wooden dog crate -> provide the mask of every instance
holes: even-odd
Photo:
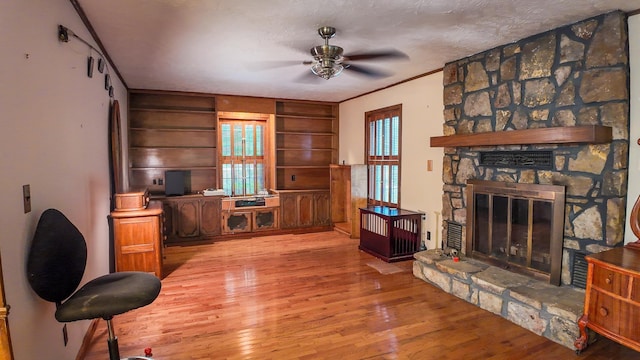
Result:
[[[418,212],[383,206],[371,206],[360,209],[361,224],[360,233],[360,249],[385,261],[389,262],[406,260],[412,258],[414,253],[420,251],[421,235],[421,223],[423,214]]]

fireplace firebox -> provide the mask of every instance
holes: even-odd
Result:
[[[468,180],[467,185],[467,230],[466,255],[510,270],[547,280],[552,284],[560,285],[564,226],[565,187],[556,185],[511,183],[479,180]]]

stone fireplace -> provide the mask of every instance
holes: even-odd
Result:
[[[416,253],[413,267],[414,275],[454,295],[572,349],[574,341],[579,335],[577,321],[583,310],[584,294],[572,273],[585,274],[578,261],[586,255],[622,245],[625,220],[629,138],[629,81],[627,19],[623,12],[611,12],[540,34],[447,64],[443,68],[444,102],[444,136],[431,137],[431,146],[444,146],[443,173],[443,240],[456,234],[463,255],[461,261],[444,256],[436,248]],[[513,200],[522,198],[507,188],[521,190],[527,184],[564,188],[564,205],[552,215],[543,212],[536,217],[535,200]],[[550,275],[558,264],[550,258],[560,257],[560,287],[504,268],[512,266],[493,266],[484,259],[513,256],[522,264],[538,262],[544,268],[549,263],[549,277],[557,279],[558,275]],[[532,246],[536,231],[560,232],[560,249],[546,251]],[[506,190],[486,192],[495,198],[475,198],[469,187],[487,183],[505,185]],[[475,251],[473,230],[480,228],[493,243]],[[480,206],[494,209],[479,223],[473,223],[474,211]],[[514,219],[519,232],[528,234],[514,245],[507,234],[514,230]],[[530,228],[533,221],[554,223],[546,230]],[[489,225],[489,216],[507,218],[502,223]],[[487,252],[476,258],[474,252]]]
[[[582,256],[622,245],[624,228],[627,183],[629,135],[629,74],[626,14],[620,12],[611,12],[446,64],[443,71],[444,99],[444,136],[431,139],[431,146],[444,146],[443,195],[443,238],[447,238],[449,224],[459,224],[462,228],[462,253],[468,253],[472,249],[469,231],[476,225],[470,223],[468,206],[474,202],[467,195],[467,182],[477,180],[504,183],[560,186],[565,188],[558,284],[572,286],[573,263]],[[530,165],[505,161],[485,161],[486,154],[532,152],[550,153],[547,163]]]

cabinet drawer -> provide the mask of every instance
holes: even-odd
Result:
[[[604,268],[595,266],[593,272],[593,285],[611,293],[619,295],[625,298],[629,296],[628,292],[629,286],[629,276]]]
[[[637,322],[640,315],[640,305],[615,298],[599,291],[591,290],[591,298],[589,306],[589,322],[608,330],[628,340],[636,342],[640,342],[640,333],[637,329]]]
[[[589,314],[589,322],[611,330],[616,332],[619,327],[620,318],[619,306],[620,308],[620,301],[605,293],[592,289],[588,312]]]
[[[635,276],[631,278],[633,282],[632,287],[630,299],[635,302],[640,305],[640,277],[635,277]]]

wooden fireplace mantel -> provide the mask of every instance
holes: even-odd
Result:
[[[495,132],[491,132],[430,137],[430,147],[459,147],[482,146],[513,145],[555,144],[590,143],[594,144],[611,142],[612,138],[612,128],[607,126],[593,125],[587,126],[559,127],[529,129]]]

